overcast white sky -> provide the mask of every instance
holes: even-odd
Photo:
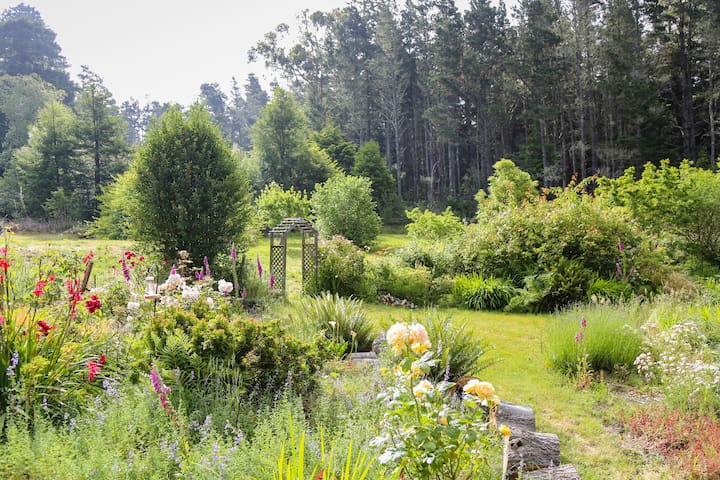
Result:
[[[119,104],[131,96],[143,102],[150,100],[169,101],[190,104],[198,96],[200,84],[217,82],[226,93],[234,75],[242,85],[248,73],[255,72],[266,86],[271,81],[261,62],[247,64],[247,50],[282,21],[293,26],[297,13],[304,9],[328,11],[346,4],[345,0],[97,0],[23,0],[39,11],[47,26],[57,33],[57,40],[74,73],[79,73],[81,65],[87,65],[102,78]],[[0,0],[0,11],[21,1]],[[469,5],[469,0],[457,0],[460,10]]]

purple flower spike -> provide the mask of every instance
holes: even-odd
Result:
[[[579,343],[580,342],[584,339],[584,335],[582,331],[578,331],[575,336],[574,341],[575,339],[575,343]]]
[[[204,280],[205,275],[204,275],[202,271],[196,271],[195,274],[197,280],[200,281]]]
[[[586,328],[587,324],[586,318],[584,317],[582,317],[580,323],[582,328]]]
[[[261,262],[258,255],[257,260],[257,268],[258,274],[261,278],[263,274],[263,270]]]
[[[175,264],[174,263],[171,269],[170,274],[171,275],[173,275],[177,274],[177,269]]]
[[[624,247],[621,241],[618,241],[618,247],[620,252],[623,253],[624,251]]]
[[[622,277],[622,271],[621,266],[618,262],[616,265],[616,277],[617,279],[621,279]]]
[[[273,274],[271,274],[270,277],[269,283],[270,289],[273,289],[275,285],[275,278]]]
[[[203,261],[203,263],[205,267],[205,275],[208,277],[212,276],[211,275],[211,271],[209,266],[209,262],[207,256],[204,256]]]
[[[237,260],[237,252],[234,242],[231,249],[231,256],[232,260]]]
[[[123,259],[125,258],[121,259],[121,265],[124,278],[127,283],[130,283],[131,279],[130,273],[125,259]]]

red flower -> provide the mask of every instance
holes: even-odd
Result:
[[[140,256],[138,259],[138,262],[140,262],[144,261],[145,257],[144,256]]]
[[[47,336],[50,331],[55,328],[55,326],[51,326],[46,323],[45,321],[41,320],[39,321],[38,322],[38,326],[43,336]]]
[[[32,293],[36,296],[38,297],[42,296],[44,292],[44,288],[47,284],[47,282],[43,280],[39,280],[36,284],[35,288]]]
[[[56,280],[56,278],[54,274],[51,274],[48,278],[48,282],[52,282]]]
[[[86,363],[86,364],[88,368],[88,381],[93,382],[96,378],[97,373],[102,369],[102,364],[91,361],[90,361]]]
[[[5,272],[7,272],[9,268],[9,263],[7,259],[5,258],[0,258],[0,268]]]
[[[92,314],[101,308],[101,302],[97,295],[93,294],[90,299],[85,302],[85,305],[89,313]]]
[[[0,326],[4,324],[5,322],[5,318],[2,316],[0,316]]]
[[[106,358],[105,354],[101,354],[99,358],[99,362],[102,366],[103,365],[106,363]]]
[[[91,251],[84,257],[83,262],[85,264],[86,264],[91,261],[94,257],[94,255],[92,251]]]
[[[126,259],[129,260],[136,256],[136,253],[131,251],[125,251],[124,254]]]

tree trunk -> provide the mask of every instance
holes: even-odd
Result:
[[[554,466],[560,464],[560,445],[557,435],[551,434],[530,432],[522,430],[518,430],[510,435],[505,441],[504,450],[503,466],[504,478],[515,479],[523,472]]]
[[[580,476],[573,465],[568,464],[563,466],[552,467],[524,473],[522,478],[525,480],[580,480]]]

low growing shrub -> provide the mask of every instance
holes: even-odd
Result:
[[[340,236],[336,236],[326,241],[321,241],[318,256],[318,267],[317,282],[309,289],[310,293],[332,292],[345,297],[353,296],[363,299],[371,298],[374,294],[373,288],[369,283],[366,272],[366,265],[364,256],[361,250],[350,241]]]
[[[430,293],[432,282],[431,273],[427,268],[420,265],[414,268],[402,265],[391,259],[383,259],[383,261],[373,264],[369,270],[373,285],[376,287],[377,294],[381,296],[385,294],[389,294],[397,298],[407,300],[417,305],[427,305],[430,300]]]
[[[506,281],[490,277],[486,278],[478,274],[464,275],[454,278],[453,296],[457,304],[473,310],[499,310],[505,307],[516,294],[516,289]]]

